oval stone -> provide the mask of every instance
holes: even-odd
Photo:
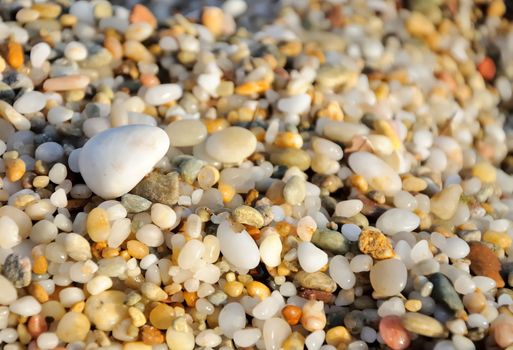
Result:
[[[255,151],[257,143],[256,138],[252,132],[244,128],[235,126],[226,128],[211,135],[206,142],[206,148],[208,155],[217,160],[224,163],[236,163],[240,162],[249,156]]]

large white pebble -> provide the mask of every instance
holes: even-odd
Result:
[[[331,259],[329,266],[329,274],[334,281],[343,289],[349,289],[353,288],[356,282],[356,278],[355,274],[351,271],[350,265],[347,259],[344,256],[338,255]]]
[[[14,102],[13,106],[18,113],[25,114],[34,113],[40,111],[45,107],[46,103],[46,97],[43,93],[36,91],[30,91],[25,93],[19,98]]]
[[[403,231],[410,232],[414,230],[419,226],[420,222],[420,218],[415,214],[410,211],[403,209],[393,208],[388,210],[379,217],[376,223],[376,227],[384,233],[388,235],[393,235],[399,232]]]
[[[237,346],[242,347],[249,347],[255,344],[261,338],[262,334],[259,328],[245,328],[234,332],[233,337],[234,342]]]
[[[467,256],[470,252],[470,248],[467,242],[462,239],[458,237],[452,237],[447,239],[443,251],[449,258],[454,259],[461,259]]]
[[[34,297],[30,296],[24,296],[15,301],[11,304],[9,308],[11,312],[17,314],[21,316],[29,317],[30,316],[35,315],[41,312],[41,305]]]
[[[211,135],[206,142],[206,150],[209,156],[223,163],[237,163],[243,160],[249,156],[255,151],[257,143],[256,138],[252,132],[244,128],[235,126],[226,128]]]
[[[380,158],[368,152],[355,152],[349,156],[348,164],[354,172],[362,176],[368,182],[370,186],[376,190],[383,191],[387,196],[391,196],[402,189],[402,183],[398,174],[385,162]]]
[[[182,96],[183,92],[182,88],[176,84],[162,84],[149,88],[146,92],[144,98],[145,102],[151,105],[155,106],[164,104],[178,99]]]
[[[132,189],[152,170],[156,163],[164,157],[169,147],[169,139],[166,133],[157,127],[142,125],[130,125],[106,130],[96,135],[87,142],[82,149],[79,156],[79,165],[80,171],[88,187],[97,195],[107,199],[119,197]]]
[[[218,319],[219,326],[223,332],[226,337],[232,338],[234,333],[239,330],[244,328],[246,324],[246,314],[244,309],[241,304],[236,302],[232,302],[224,306],[222,310],[220,311]]]
[[[22,239],[19,233],[19,229],[15,221],[8,216],[2,216],[0,219],[0,248],[5,249],[10,249],[14,247],[20,243]]]
[[[246,269],[251,269],[256,267],[260,261],[260,253],[258,247],[252,237],[244,230],[239,233],[235,232],[229,222],[225,221],[219,225],[217,232],[217,237],[219,240],[221,253],[230,263],[239,268]]]
[[[282,243],[279,235],[275,233],[271,234],[262,241],[259,248],[262,261],[269,267],[274,267],[278,266],[281,262]]]
[[[300,264],[302,268],[305,272],[312,273],[317,271],[321,269],[324,265],[328,263],[328,255],[323,251],[310,242],[301,242],[298,246],[298,259]]]

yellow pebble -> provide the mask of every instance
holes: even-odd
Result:
[[[85,307],[85,302],[83,301],[82,301],[75,303],[70,309],[70,311],[81,313],[82,313]]]
[[[261,299],[262,300],[270,296],[271,293],[269,288],[264,284],[260,282],[256,281],[250,281],[246,286],[247,291],[250,296],[253,297],[257,297]]]
[[[218,118],[216,119],[206,119],[202,120],[207,129],[207,132],[210,134],[221,130],[224,129],[230,125],[226,119],[222,118]]]
[[[157,328],[163,330],[169,328],[172,324],[175,317],[176,317],[174,309],[166,304],[160,303],[156,307],[152,309],[149,315],[149,319],[152,325]]]
[[[270,88],[270,86],[269,82],[261,80],[262,81],[250,81],[236,87],[235,89],[235,93],[239,95],[247,96],[252,94],[264,92]]]
[[[351,340],[351,335],[349,331],[343,326],[337,326],[330,329],[326,332],[326,340],[327,344],[335,346],[339,346],[341,344],[346,344],[350,342]]]
[[[26,166],[23,160],[19,158],[15,158],[17,159],[7,159],[5,162],[6,170],[6,174],[9,181],[13,182],[17,181],[21,179],[25,173],[26,169]]]
[[[218,189],[221,193],[224,202],[227,203],[231,201],[236,193],[235,189],[233,186],[219,182],[218,187]]]
[[[45,188],[49,183],[49,177],[44,175],[39,175],[41,176],[36,176],[33,180],[33,186],[37,188]]]
[[[395,130],[394,130],[389,122],[385,120],[379,119],[374,124],[374,128],[380,133],[386,136],[390,139],[395,150],[397,150],[401,149],[402,145],[401,141],[398,136]]]
[[[30,292],[31,295],[41,303],[45,303],[49,300],[49,296],[45,289],[39,284],[32,284],[29,288]]]
[[[62,10],[60,6],[58,4],[47,2],[43,3],[37,3],[32,5],[32,10],[34,10],[38,12],[40,16],[40,18],[51,19],[58,17]]]
[[[293,332],[293,333],[289,335],[285,341],[283,342],[282,347],[283,350],[303,350],[304,348],[305,339],[303,335],[298,332]]]
[[[95,242],[105,241],[107,239],[110,232],[110,225],[108,215],[105,209],[97,207],[92,210],[88,215],[86,223],[87,231],[91,239]]]
[[[510,247],[512,243],[512,239],[507,233],[501,232],[488,231],[483,235],[482,240],[493,244],[505,250],[506,250]]]
[[[152,350],[152,346],[150,345],[148,345],[142,342],[128,342],[123,345],[123,350]]]
[[[132,324],[136,327],[142,327],[146,322],[146,318],[144,315],[138,308],[134,307],[130,307],[128,310],[129,316],[130,316],[132,320]]]
[[[224,292],[231,297],[236,297],[240,296],[244,288],[244,286],[241,282],[235,281],[228,281],[224,286]]]
[[[6,66],[6,63],[3,57],[0,56],[0,73],[1,73],[5,70]]]
[[[414,192],[418,192],[422,191],[427,188],[427,182],[424,180],[420,178],[412,176],[407,176],[409,177],[404,178],[402,184],[402,186],[405,191]]]
[[[60,22],[62,26],[69,27],[74,26],[77,22],[78,20],[76,16],[69,14],[65,14],[60,17]]]
[[[405,302],[405,307],[408,311],[412,312],[416,312],[420,310],[422,306],[422,302],[420,300],[414,299],[410,299]]]
[[[32,269],[35,274],[44,274],[47,272],[48,268],[48,262],[44,255],[40,256],[37,256],[34,260],[33,268]]]
[[[300,149],[303,145],[303,138],[298,134],[293,132],[287,131],[285,132],[280,132],[277,136],[274,142],[276,146],[284,148],[295,148]]]
[[[496,169],[494,166],[487,162],[480,162],[476,164],[475,164],[473,168],[472,169],[472,175],[478,178],[483,182],[490,183],[495,182],[496,178]]]
[[[23,49],[22,45],[16,42],[12,41],[11,40],[8,44],[8,50],[7,61],[12,68],[16,69],[22,66],[24,62],[24,56]]]
[[[488,9],[487,13],[489,17],[495,16],[496,17],[502,17],[506,11],[506,7],[504,1],[505,0],[493,0],[488,7]]]
[[[131,240],[127,242],[127,250],[129,255],[137,259],[141,259],[145,257],[145,256],[149,254],[149,248],[144,244],[136,240]]]
[[[183,294],[184,299],[188,307],[194,307],[198,297],[196,292],[190,292],[184,291]]]

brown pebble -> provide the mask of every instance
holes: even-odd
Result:
[[[298,296],[299,296],[305,299],[322,301],[326,303],[331,303],[333,300],[333,294],[329,292],[313,289],[303,288],[299,288],[298,291]]]
[[[29,333],[32,337],[36,338],[42,333],[47,331],[48,330],[48,326],[46,321],[44,317],[40,315],[35,315],[30,317],[27,324]]]
[[[293,326],[298,324],[301,318],[302,314],[302,310],[300,307],[293,305],[286,305],[282,310],[282,314],[285,319],[289,325]]]
[[[142,327],[142,339],[143,343],[149,345],[153,345],[162,344],[164,341],[164,335],[156,328],[152,326],[146,325]]]
[[[390,241],[384,234],[379,231],[375,229],[364,229],[361,234],[358,242],[359,248],[362,253],[368,254],[375,259],[379,260],[392,258],[394,256],[394,252]]]
[[[501,288],[505,286],[505,282],[500,274],[501,264],[499,260],[492,250],[485,245],[479,242],[470,242],[470,252],[467,258],[471,261],[470,268],[473,273],[477,275],[485,276],[491,278],[495,281],[498,288]]]

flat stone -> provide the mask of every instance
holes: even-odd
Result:
[[[156,171],[152,172],[138,183],[131,192],[148,200],[155,203],[160,203],[168,205],[174,205],[178,202],[179,192],[179,177],[178,173],[174,172],[166,174],[162,174]]]
[[[341,234],[340,232],[323,228],[321,228],[316,230],[311,239],[311,242],[318,247],[334,254],[344,254],[348,252],[350,248],[350,241]]]
[[[137,213],[142,212],[147,210],[151,207],[152,203],[152,202],[143,197],[137,195],[131,194],[126,194],[122,196],[121,200],[121,204],[126,208],[129,213]]]

